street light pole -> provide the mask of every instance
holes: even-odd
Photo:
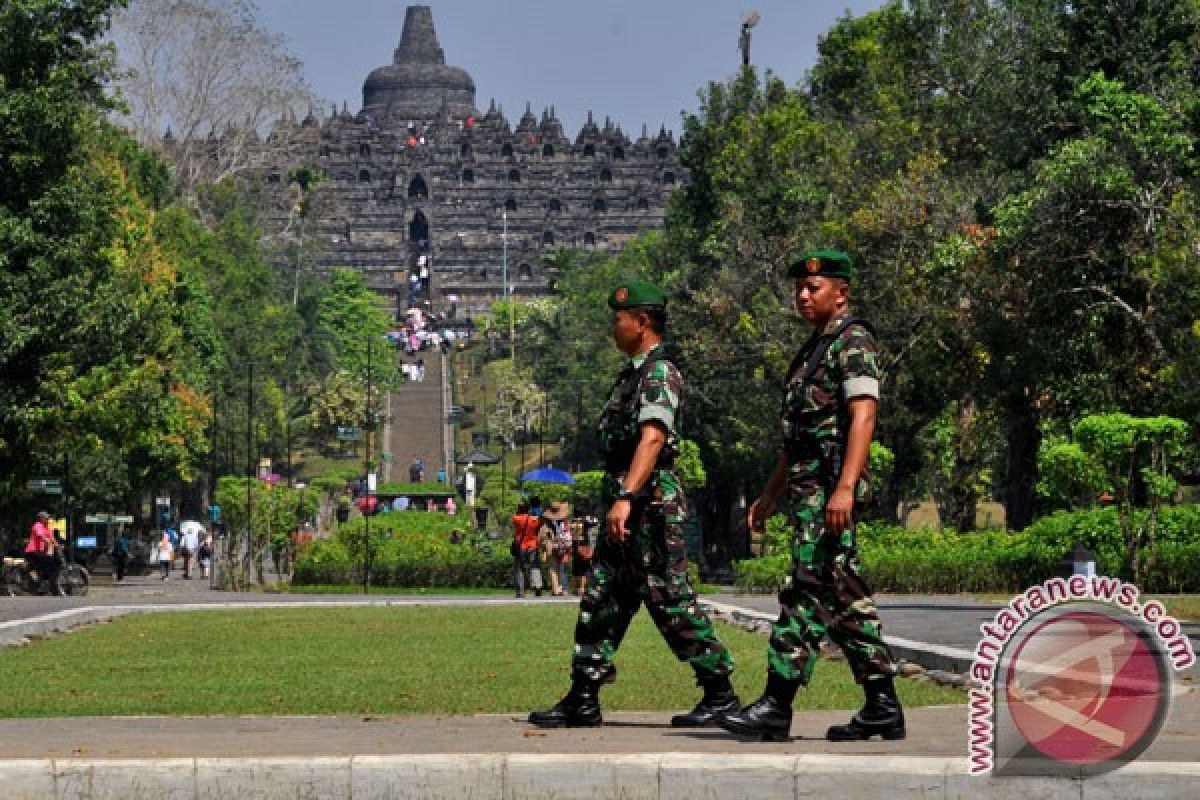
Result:
[[[252,537],[252,488],[255,477],[255,463],[253,422],[254,414],[254,399],[253,384],[254,380],[253,361],[247,361],[247,456],[248,474],[246,484],[246,540],[245,545],[253,554]]]
[[[507,208],[502,214],[503,226],[502,231],[502,268],[503,290],[509,320],[510,356],[515,369],[515,314],[512,305],[510,285],[508,280],[507,257]]]
[[[366,374],[365,442],[365,474],[366,484],[364,516],[364,555],[363,584],[364,594],[369,594],[370,584],[370,540],[371,486],[371,441],[374,425],[371,403],[372,373],[371,369],[372,343],[373,335],[369,334],[367,345]]]

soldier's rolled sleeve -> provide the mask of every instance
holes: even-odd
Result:
[[[880,377],[878,345],[871,333],[861,326],[853,325],[846,332],[842,340],[837,356],[842,378],[842,392],[846,399],[861,397],[879,398],[879,381]]]
[[[683,383],[678,371],[670,362],[662,361],[656,363],[643,382],[637,420],[638,425],[648,422],[657,422],[663,425],[669,433],[674,431],[679,402],[679,392]]]

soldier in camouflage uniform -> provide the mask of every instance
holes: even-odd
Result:
[[[604,502],[609,509],[593,561],[593,579],[581,600],[572,663],[572,687],[565,697],[549,710],[531,712],[529,722],[543,727],[594,726],[603,722],[598,701],[599,686],[615,677],[613,658],[634,615],[643,603],[675,656],[691,666],[704,693],[694,710],[671,718],[675,727],[701,727],[713,721],[719,712],[736,710],[740,704],[728,678],[734,666],[730,655],[719,640],[688,579],[683,532],[687,501],[673,466],[679,451],[678,419],[684,383],[677,366],[664,356],[661,339],[666,319],[666,299],[660,288],[637,280],[619,286],[610,296],[614,342],[630,359],[617,378],[598,427],[605,460]]]
[[[848,724],[829,727],[826,738],[837,741],[869,739],[873,734],[895,740],[905,738],[905,721],[892,681],[897,669],[883,638],[877,611],[857,565],[853,520],[854,503],[862,495],[869,447],[874,431],[879,392],[878,346],[868,325],[850,314],[848,300],[853,267],[849,256],[839,251],[822,250],[806,253],[791,264],[790,275],[796,279],[796,308],[815,329],[791,365],[781,410],[784,449],[761,497],[749,508],[748,524],[759,530],[785,490],[789,493],[794,529],[792,570],[779,596],[781,610],[769,643],[767,687],[762,698],[744,709],[721,715],[716,722],[729,731],[769,739],[788,740],[795,692],[811,678],[823,636],[827,634],[843,650],[856,679],[863,687],[867,702]]]

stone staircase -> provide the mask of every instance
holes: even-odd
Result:
[[[424,360],[425,367],[424,380],[420,382],[407,382],[389,396],[387,412],[390,421],[385,425],[383,433],[384,450],[391,458],[383,464],[381,478],[382,482],[409,482],[409,468],[414,458],[420,458],[425,463],[425,481],[435,482],[438,468],[446,468],[448,481],[453,481],[454,470],[451,456],[448,452],[447,415],[448,407],[445,359],[439,350],[426,350],[415,356],[406,356],[400,351],[397,356],[402,362],[415,363],[418,357]]]

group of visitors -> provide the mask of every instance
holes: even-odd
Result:
[[[470,317],[463,323],[455,322],[456,304],[452,303],[448,314],[444,317],[433,311],[428,300],[416,302],[410,292],[409,302],[402,314],[398,314],[398,324],[387,333],[387,338],[401,348],[408,356],[418,355],[425,351],[439,350],[446,354],[458,340],[469,341],[474,324]]]
[[[193,564],[200,568],[202,578],[208,579],[213,557],[213,536],[207,532],[202,524],[193,520],[185,520],[176,528],[170,524],[165,526],[154,550],[154,559],[157,563],[161,572],[161,580],[168,581],[176,560],[180,561],[184,579],[191,579]]]
[[[548,580],[552,596],[563,596],[573,589],[578,595],[586,591],[599,523],[595,516],[576,514],[572,516],[569,505],[564,502],[551,503],[543,509],[539,498],[535,496],[519,503],[512,519],[514,534],[510,550],[514,560],[514,577],[517,597],[524,597],[527,587],[540,597]]]

